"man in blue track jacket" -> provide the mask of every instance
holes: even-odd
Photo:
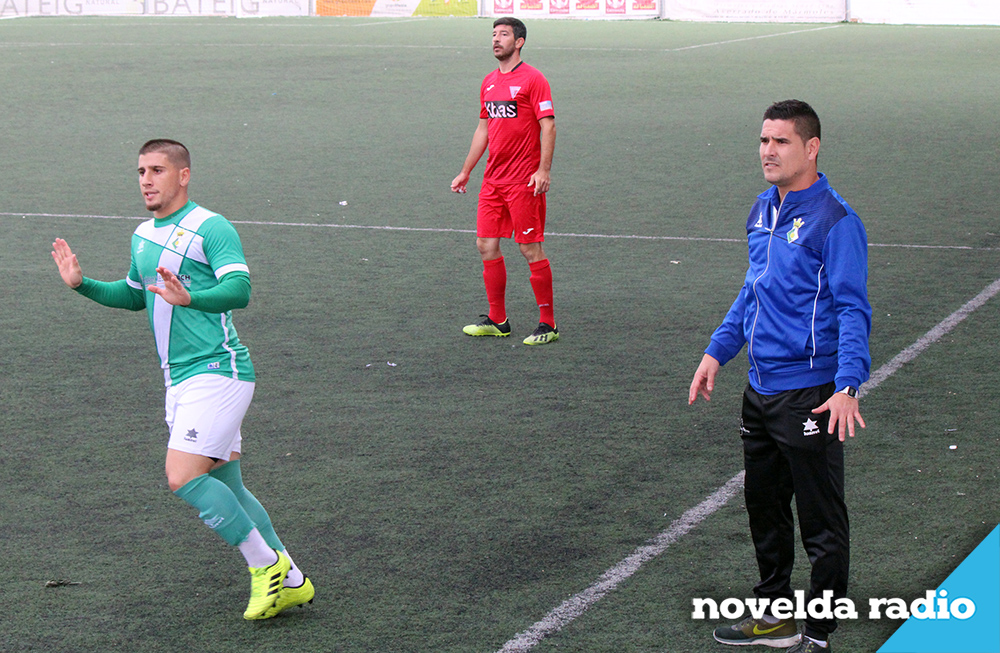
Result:
[[[700,395],[709,401],[718,369],[748,345],[749,385],[744,392],[741,425],[745,464],[745,498],[760,576],[753,592],[758,599],[794,599],[790,583],[795,547],[791,501],[794,494],[802,540],[812,566],[808,601],[832,591],[833,601],[846,596],[849,562],[849,532],[844,490],[843,441],[855,435],[855,423],[865,427],[858,405],[857,388],[869,378],[871,308],[867,298],[867,237],[860,219],[817,169],[821,122],[813,109],[803,101],[789,100],[774,104],[765,111],[760,140],[760,156],[765,180],[774,185],[758,197],[747,219],[749,266],[742,288],[720,327],[715,332],[690,385],[689,405]],[[793,618],[781,619],[769,613],[715,629],[715,639],[725,644],[791,647],[789,653],[829,653],[829,634],[836,628],[836,619],[808,615],[802,636]]]

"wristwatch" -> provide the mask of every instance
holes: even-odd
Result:
[[[846,386],[846,387],[837,392],[847,395],[852,398],[856,398],[858,389],[854,387],[850,386]]]

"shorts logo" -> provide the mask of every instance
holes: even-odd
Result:
[[[212,370],[217,370],[221,368],[221,363],[217,362],[212,362],[207,365],[207,369]]]
[[[517,105],[516,101],[489,101],[484,104],[489,118],[516,118],[518,115]]]
[[[820,433],[820,429],[819,429],[816,421],[807,418],[807,419],[803,424],[804,428],[803,432],[803,436],[807,437],[817,435]]]
[[[534,231],[534,228],[532,227],[522,232],[523,235],[527,235],[531,232]]]
[[[185,441],[193,442],[197,442],[197,438],[198,434],[196,429],[190,429],[184,437]]]

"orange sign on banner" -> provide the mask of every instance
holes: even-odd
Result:
[[[319,16],[370,16],[374,7],[375,0],[316,0],[316,14]]]

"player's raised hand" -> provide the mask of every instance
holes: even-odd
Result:
[[[83,277],[81,267],[78,262],[76,255],[72,252],[67,242],[60,238],[56,238],[52,245],[53,249],[51,253],[53,258],[57,265],[61,276],[64,282],[71,288],[76,288],[82,284]]]
[[[161,266],[157,268],[157,272],[162,279],[164,284],[162,288],[156,285],[152,285],[148,286],[148,290],[158,295],[168,303],[177,306],[185,306],[189,305],[191,300],[190,294],[178,277],[169,269]]]

